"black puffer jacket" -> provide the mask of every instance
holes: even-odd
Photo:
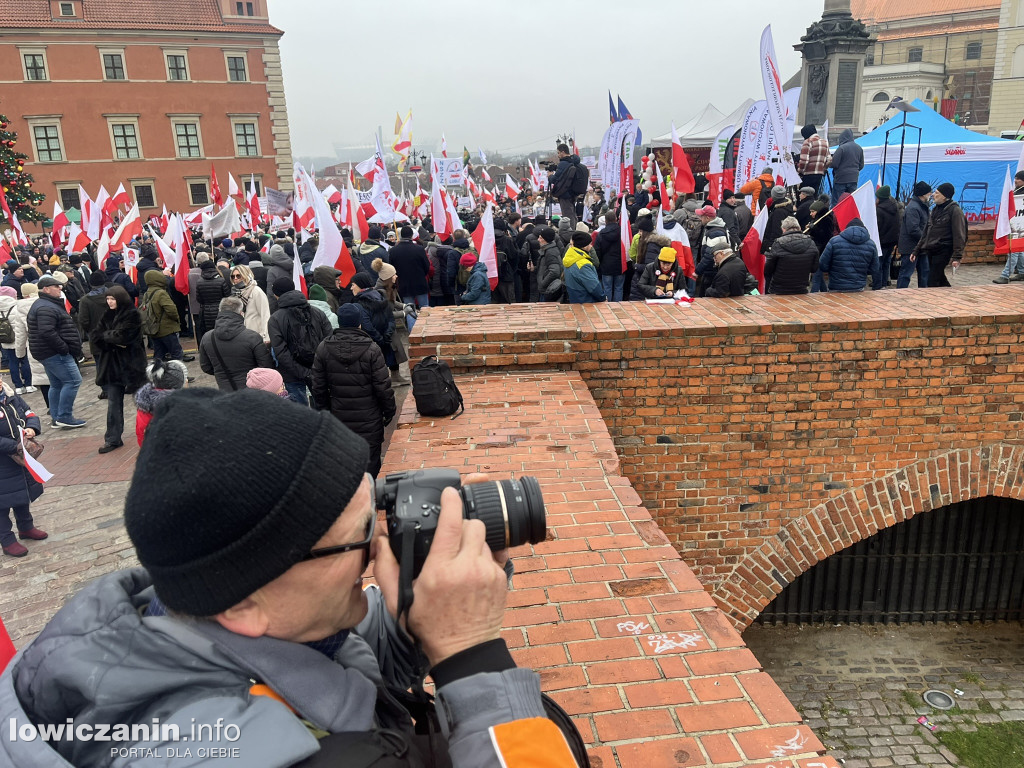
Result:
[[[560,285],[556,290],[552,287],[556,281],[561,282],[563,274],[562,256],[559,251],[558,246],[554,243],[550,243],[541,246],[538,273],[538,288],[542,295],[554,294],[562,290]]]
[[[99,323],[108,309],[105,293],[105,287],[98,292],[91,292],[82,298],[79,305],[79,312],[76,318],[80,332],[83,338],[88,338],[90,351],[94,359],[99,354],[93,337]]]
[[[766,259],[764,275],[767,294],[805,294],[809,292],[810,276],[817,270],[819,258],[818,248],[810,236],[799,232],[790,232],[779,237],[766,255]]]
[[[353,298],[353,302],[363,313],[362,325],[367,334],[383,348],[390,347],[392,336],[395,330],[395,324],[394,313],[384,296],[376,289],[366,289]]]
[[[242,315],[229,311],[218,313],[214,330],[204,335],[199,346],[200,367],[205,373],[215,375],[219,389],[229,391],[245,389],[247,373],[254,368],[275,368],[274,361],[260,334],[245,327]]]
[[[745,295],[744,284],[748,273],[745,265],[739,255],[734,254],[728,257],[720,263],[714,281],[704,294],[708,297],[733,297]]]
[[[782,223],[784,219],[796,215],[791,200],[787,199],[786,200],[773,204],[769,212],[768,219],[762,241],[761,253],[766,254],[774,243],[776,239],[782,235]]]
[[[332,330],[330,323],[322,311],[311,306],[299,290],[285,292],[278,300],[279,309],[270,317],[268,328],[271,344],[278,363],[277,367],[286,383],[303,383],[308,381],[312,357],[321,341],[331,334]],[[309,353],[311,357],[303,358],[304,353]]]
[[[313,364],[311,388],[315,405],[319,410],[328,410],[343,423],[370,443],[371,455],[379,455],[384,436],[385,421],[390,421],[396,413],[396,404],[388,369],[381,350],[364,331],[353,328],[339,328],[318,347]]]
[[[133,307],[120,307],[115,310],[108,309],[101,319],[91,342],[98,348],[96,384],[100,386],[117,384],[123,386],[127,392],[134,393],[145,381],[147,355],[139,311]]]
[[[607,225],[598,232],[594,242],[594,249],[599,260],[599,273],[603,276],[616,276],[624,274],[624,270],[622,266],[620,234],[619,223]]]
[[[219,304],[222,299],[230,295],[230,290],[213,261],[204,262],[200,277],[196,285],[196,298],[200,308],[199,317],[200,326],[208,331],[214,328],[219,312]]]
[[[73,320],[67,311],[61,298],[54,298],[40,292],[37,300],[33,304],[27,316],[27,323],[30,352],[35,359],[41,362],[58,355],[69,354],[77,360],[82,356],[82,340]]]
[[[891,197],[882,200],[878,200],[876,204],[876,212],[879,240],[884,253],[890,253],[899,240],[900,228],[900,215],[897,203]]]

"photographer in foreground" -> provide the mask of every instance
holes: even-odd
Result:
[[[93,582],[72,598],[0,677],[0,718],[17,726],[55,724],[177,724],[185,740],[118,743],[76,739],[14,740],[6,727],[0,734],[0,764],[98,766],[203,764],[210,749],[230,748],[245,766],[520,766],[537,754],[550,766],[575,766],[562,731],[545,715],[537,673],[516,667],[499,633],[506,599],[505,555],[491,552],[480,520],[464,520],[460,493],[444,489],[435,531],[407,612],[408,631],[418,639],[435,684],[440,729],[425,747],[404,704],[422,669],[417,648],[397,623],[400,567],[377,520],[375,488],[366,472],[367,444],[328,413],[308,410],[261,391],[186,390],[164,400],[148,433],[125,502],[125,524],[143,568],[114,573]],[[372,557],[377,585],[363,589],[362,575]],[[117,748],[139,748],[138,760],[117,756]],[[230,456],[230,468],[208,456]],[[208,726],[222,723],[237,728],[212,731]],[[179,761],[187,748],[196,761]]]

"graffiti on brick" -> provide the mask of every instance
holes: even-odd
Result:
[[[644,622],[630,621],[617,623],[617,630],[621,633],[633,635],[640,635],[651,628],[650,625]]]
[[[803,750],[808,740],[806,736],[802,734],[797,730],[791,738],[782,744],[776,745],[773,749],[770,756],[774,758],[784,757],[790,754],[799,752]]]
[[[673,650],[684,649],[691,649],[697,647],[704,639],[700,633],[672,633],[666,634],[652,635],[647,637],[647,643],[655,654],[665,653]]]

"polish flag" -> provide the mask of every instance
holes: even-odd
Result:
[[[113,202],[113,199],[101,184],[101,186],[95,202],[98,207],[105,215],[105,217],[112,217],[117,207]]]
[[[252,183],[250,187],[251,192],[247,203],[251,224],[254,231],[263,223],[262,213],[256,189],[255,183]]]
[[[110,242],[108,233],[104,232],[98,241],[97,250],[97,257],[100,269],[103,269],[110,254]]]
[[[110,205],[110,198],[109,194],[101,184],[99,192],[95,201],[94,217],[99,220],[99,228],[113,232],[113,220],[112,215],[116,208]]]
[[[142,233],[142,222],[137,204],[132,206],[131,210],[125,216],[112,239],[111,246],[114,250],[121,250],[135,237],[141,237]]]
[[[305,229],[311,225],[315,218],[315,210],[311,198],[309,188],[304,181],[307,175],[300,164],[296,163],[293,172],[294,191],[293,196],[293,222],[296,230]],[[315,185],[313,188],[315,193]]]
[[[1006,171],[1006,175],[998,213],[997,222],[994,235],[996,255],[1008,255],[1011,251],[1015,253],[1024,252],[1024,237],[1013,238],[1009,220],[1017,216],[1017,208],[1014,193],[1014,186],[1009,166]]]
[[[178,235],[177,230],[177,219],[172,221],[171,230],[162,237],[157,237],[154,233],[150,232],[158,249],[165,268],[168,269],[175,267],[177,260],[177,254],[174,245],[175,239]]]
[[[232,174],[229,171],[229,197],[243,197],[242,192]]]
[[[490,286],[492,290],[496,288],[498,283],[497,271],[496,244],[493,222],[493,205],[488,203],[480,222],[472,234],[472,238],[481,261],[486,265]]]
[[[442,133],[441,144],[441,150],[442,158],[447,158],[447,143],[444,132]]]
[[[484,166],[481,166],[481,177],[487,182],[491,184],[492,180]]]
[[[678,225],[669,230],[664,227],[664,212],[659,209],[657,218],[655,232],[669,239],[671,247],[675,249],[677,256],[677,262],[682,268],[685,276],[692,279],[696,277],[695,264],[691,246],[684,226]]]
[[[443,196],[446,210],[452,227],[452,231],[463,228],[463,223],[458,215],[456,201],[454,197],[445,193]]]
[[[874,183],[869,181],[853,192],[842,199],[833,207],[833,214],[841,232],[855,218],[859,218],[864,224],[876,248],[876,252],[880,255],[881,249],[877,221],[875,192]]]
[[[58,203],[54,200],[54,209],[52,230],[56,231],[68,227],[71,223],[67,216]]]
[[[211,189],[214,201],[217,207],[222,207],[224,204],[224,200],[213,164],[211,164]]]
[[[24,232],[17,215],[11,212],[10,217],[10,223],[16,237],[18,244],[23,245],[28,245],[29,242],[27,237]]]
[[[332,204],[336,204],[340,203],[342,199],[342,195],[335,185],[331,184],[326,187],[322,192],[323,196],[327,199],[328,203]]]
[[[169,218],[167,210],[164,204],[162,214],[160,218],[160,228],[161,232],[166,232],[169,226]]]
[[[297,258],[293,258],[293,284],[297,290],[301,290],[302,294],[308,299],[308,289],[301,267],[301,259]]]
[[[0,671],[1,673],[17,652],[10,637],[1,620],[0,623]]]
[[[765,289],[764,278],[765,257],[761,250],[762,243],[768,220],[769,206],[764,206],[756,217],[750,230],[745,237],[741,246],[741,252],[743,260],[750,274],[757,278],[759,283],[759,291],[763,294]]]
[[[670,211],[672,204],[667,190],[667,186],[660,167],[660,165],[655,159],[654,163],[658,188],[663,210]]]
[[[506,175],[506,196],[510,199],[514,201],[519,197],[521,190],[517,183],[513,179],[510,175]]]
[[[361,243],[366,239],[368,232],[368,223],[359,203],[353,184],[352,174],[350,173],[347,183],[346,196],[346,203],[348,207],[348,220],[349,226],[352,230],[354,240]]]
[[[110,202],[115,208],[120,207],[128,208],[132,204],[129,196],[124,187],[123,183],[120,183],[115,195],[111,198]]]
[[[341,271],[341,283],[347,287],[357,270],[342,236],[331,214],[330,207],[322,195],[317,192],[314,181],[296,163],[296,168],[303,178],[305,184],[307,197],[311,200],[314,213],[314,220],[319,231],[319,243],[311,266],[312,270],[319,266],[330,266]],[[296,289],[300,286],[301,273],[295,280]],[[296,269],[300,269],[300,260],[296,257],[294,261]],[[303,280],[302,285],[303,294],[307,293]]]
[[[0,185],[0,208],[9,222],[13,220],[13,216],[5,196],[2,185]]]
[[[529,162],[530,180],[531,185],[535,193],[539,192],[541,188],[539,175],[532,162]]]
[[[76,224],[72,222],[69,226],[68,231],[68,251],[73,254],[85,252],[91,241],[87,234]],[[102,270],[103,266],[101,263],[100,267]]]
[[[53,478],[53,474],[48,471],[40,462],[31,456],[26,447],[24,442],[25,438],[24,430],[19,428],[21,435],[22,454],[25,462],[25,467],[35,480],[42,484]],[[28,412],[29,417],[35,414]],[[64,303],[68,304],[66,298]]]
[[[681,195],[695,192],[695,180],[690,165],[689,159],[683,148],[674,124],[672,123],[671,133],[672,139],[672,170],[674,190],[676,195]]]
[[[186,238],[187,228],[179,232],[179,236],[175,247],[175,258],[174,283],[176,290],[184,296],[188,296],[190,292],[190,283],[189,279],[190,263],[188,256],[189,251]]]
[[[620,239],[621,267],[624,275],[628,265],[628,255],[632,240],[632,235],[630,227],[628,212],[624,204],[624,194],[623,196],[623,204],[620,210]]]
[[[81,225],[84,231],[88,234],[90,241],[99,239],[100,233],[100,218],[95,204],[86,193],[83,187],[79,184],[79,196],[81,208]]]
[[[431,183],[432,187],[431,200],[431,212],[435,234],[442,240],[450,236],[454,229],[448,219],[443,187],[440,181],[440,165],[435,158],[431,155]]]

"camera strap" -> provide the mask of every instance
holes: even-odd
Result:
[[[397,613],[397,621],[401,621],[403,615],[407,616],[414,599],[413,586],[414,548],[418,526],[412,522],[407,521],[403,523],[401,555],[399,559],[399,587]]]

